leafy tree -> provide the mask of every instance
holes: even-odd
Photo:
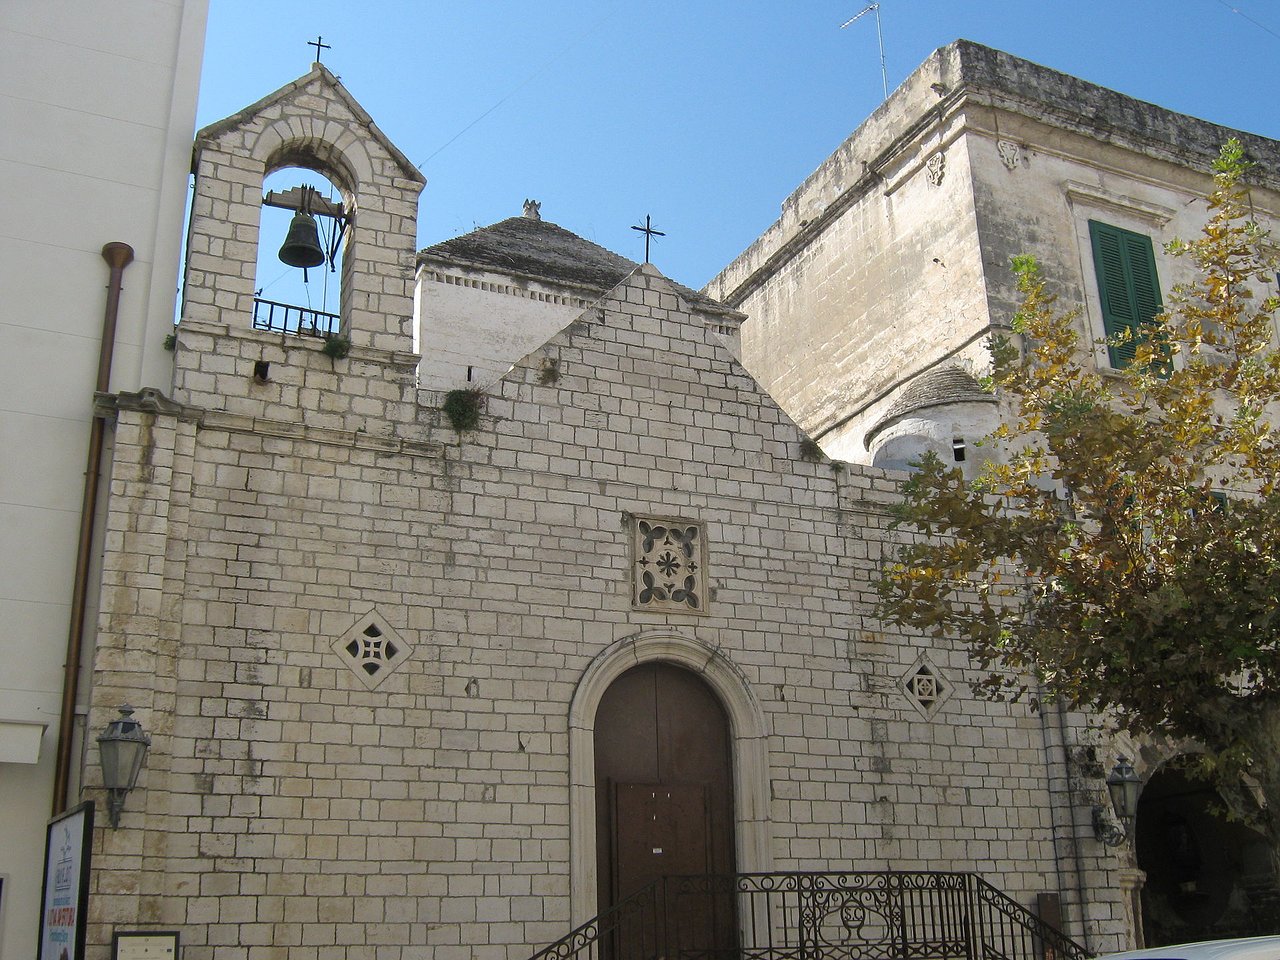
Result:
[[[977,687],[991,698],[1045,695],[1101,714],[1132,734],[1196,741],[1203,772],[1212,777],[1232,812],[1254,822],[1280,847],[1280,439],[1280,359],[1272,316],[1280,301],[1254,293],[1271,287],[1275,269],[1263,252],[1264,232],[1249,219],[1243,147],[1232,139],[1217,159],[1209,219],[1199,239],[1167,248],[1196,265],[1198,280],[1174,291],[1165,312],[1129,336],[1135,359],[1121,371],[1098,371],[1090,342],[1082,342],[1076,311],[1060,311],[1031,257],[1013,261],[1023,302],[1012,323],[1024,346],[999,336],[991,341],[994,387],[1011,412],[989,441],[999,453],[973,484],[929,454],[906,484],[897,524],[915,533],[883,578],[880,597],[888,619],[929,633],[962,637],[985,676]]]

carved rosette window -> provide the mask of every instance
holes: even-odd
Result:
[[[332,644],[332,648],[367,689],[375,689],[410,656],[412,648],[376,611],[372,611],[356,621],[350,630]]]
[[[630,521],[633,543],[633,607],[643,610],[703,615],[707,613],[707,589],[704,527],[696,521],[667,518],[631,517]]]

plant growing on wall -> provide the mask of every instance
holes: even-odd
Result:
[[[485,399],[484,393],[476,387],[450,391],[445,397],[442,408],[453,429],[459,433],[475,429],[478,426]]]
[[[1024,350],[1002,338],[993,339],[994,383],[1013,411],[990,441],[1005,455],[968,486],[959,471],[929,454],[905,485],[897,523],[916,534],[885,573],[881,585],[882,608],[890,620],[931,634],[960,636],[986,675],[978,689],[993,698],[1045,695],[1100,712],[1129,733],[1198,742],[1201,773],[1212,778],[1233,813],[1258,825],[1280,847],[1280,537],[1280,354],[1275,343],[1274,267],[1262,253],[1263,232],[1251,220],[1243,178],[1249,170],[1239,143],[1230,140],[1217,159],[1209,219],[1199,239],[1167,248],[1196,265],[1198,280],[1173,292],[1169,307],[1146,327],[1125,334],[1134,359],[1120,371],[1098,371],[1089,343],[1081,343],[1075,312],[1061,312],[1031,258],[1014,261],[1023,302],[1013,322]]]
[[[351,342],[350,338],[337,334],[333,334],[326,337],[322,349],[324,353],[335,360],[342,359],[348,356],[351,348]]]

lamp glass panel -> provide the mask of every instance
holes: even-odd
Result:
[[[103,738],[99,740],[101,766],[103,771],[104,786],[110,789],[131,789],[136,782],[146,750],[146,742],[132,739],[111,739]]]

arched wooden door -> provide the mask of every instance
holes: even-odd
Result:
[[[735,873],[734,853],[731,737],[726,713],[709,686],[692,672],[667,663],[652,662],[632,668],[611,684],[600,702],[594,725],[599,903],[601,912],[652,881],[667,876]],[[731,950],[736,942],[733,896],[686,892],[666,903],[670,928],[678,915],[684,946],[705,949]]]

